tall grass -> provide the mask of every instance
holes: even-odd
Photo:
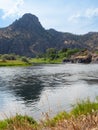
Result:
[[[3,121],[0,121],[0,130],[32,130],[33,128],[36,129],[38,125],[36,121],[31,117],[27,116],[24,116],[16,114],[16,116],[14,117],[9,118],[11,119],[7,119]]]
[[[75,106],[74,104],[72,111],[71,110],[70,114],[75,116],[76,117],[80,115],[88,115],[86,114],[91,113],[98,110],[98,102],[97,97],[95,101],[95,102],[90,101],[89,97],[88,99],[80,101],[79,100]]]
[[[68,130],[77,130],[81,130],[82,127],[86,129],[87,126],[88,127],[90,124],[93,128],[93,126],[97,126],[98,122],[98,102],[97,97],[95,101],[96,102],[92,102],[89,98],[85,100],[82,100],[81,102],[81,100],[77,102],[77,103],[73,105],[73,109],[68,113],[66,111],[58,113],[55,117],[51,118],[53,119],[46,118],[46,121],[42,124],[44,124],[43,126],[51,128],[52,127],[58,127],[56,128],[60,129],[58,125],[59,123],[63,125],[65,127],[61,129],[61,130],[65,130],[64,128],[68,128]],[[69,126],[72,128],[72,129],[69,128]],[[83,124],[84,123],[84,126],[82,126]],[[87,130],[91,130],[89,129],[87,129]],[[85,121],[85,123],[83,122]],[[95,121],[95,125],[94,123]]]
[[[97,128],[96,130],[98,129],[98,102],[97,97],[94,103],[89,99],[82,101],[76,102],[78,103],[74,105],[72,110],[69,113],[65,111],[59,113],[54,117],[52,119],[46,114],[47,115],[45,120],[38,123],[31,117],[19,115],[17,113],[15,117],[11,117],[10,119],[5,119],[4,121],[0,121],[0,130],[92,130],[93,128]]]

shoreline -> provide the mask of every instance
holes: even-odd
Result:
[[[23,116],[23,115],[16,114],[16,116],[0,121],[0,130],[18,130],[66,130],[64,129],[69,130],[94,130],[92,129],[96,130],[98,129],[98,100],[96,96],[96,101],[94,102],[92,102],[88,99],[84,101],[76,102],[78,103],[74,105],[72,110],[69,112],[64,111],[59,113],[55,116],[52,118],[50,118],[48,113],[45,114],[45,119],[43,120],[37,121],[31,117],[30,117],[26,115]],[[95,129],[96,127],[97,129]]]

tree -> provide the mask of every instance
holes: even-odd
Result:
[[[66,53],[66,56],[67,58],[76,53],[79,52],[79,49],[68,49]]]
[[[29,63],[28,59],[25,57],[23,57],[22,56],[21,61],[28,63]]]
[[[62,53],[67,52],[68,48],[62,48],[61,51]]]
[[[57,50],[54,48],[49,48],[48,50],[47,48],[46,55],[50,60],[53,60],[57,58],[58,56]]]

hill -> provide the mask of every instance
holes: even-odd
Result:
[[[98,33],[96,32],[91,32],[84,35],[76,35],[69,33],[67,33],[59,32],[53,29],[46,30],[41,24],[39,21],[39,19],[34,15],[27,13],[28,14],[24,14],[21,18],[17,20],[7,27],[3,28],[0,29],[0,54],[8,54],[12,53],[16,54],[30,57],[34,57],[39,54],[45,53],[48,48],[55,48],[58,50],[65,48],[86,48],[90,50],[98,50]]]

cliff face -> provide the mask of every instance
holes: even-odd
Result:
[[[98,33],[89,33],[85,35],[74,35],[70,33],[66,33],[58,32],[57,31],[53,29],[47,30],[44,29],[36,16],[31,14],[25,14],[18,20],[17,20],[9,26],[5,28],[0,29],[0,54],[13,53],[20,55],[22,55],[32,57],[36,56],[38,54],[43,53],[45,52],[47,48],[54,48],[54,47],[59,50],[59,49],[64,48],[83,48],[94,49],[92,50],[98,49]]]

